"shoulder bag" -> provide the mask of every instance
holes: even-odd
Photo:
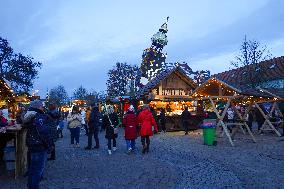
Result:
[[[113,125],[109,116],[109,114],[107,114],[108,120],[109,118],[110,125],[114,130],[114,134],[118,134],[118,128]]]

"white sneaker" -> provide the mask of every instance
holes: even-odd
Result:
[[[110,150],[108,150],[108,154],[111,155],[112,153],[112,151]]]
[[[113,147],[113,151],[116,151],[117,149],[117,147]]]

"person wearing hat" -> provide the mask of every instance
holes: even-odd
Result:
[[[138,122],[141,126],[140,132],[141,138],[141,142],[143,146],[142,153],[149,152],[150,140],[150,136],[153,136],[153,128],[152,128],[154,125],[154,131],[157,132],[158,132],[158,130],[156,122],[147,104],[145,104],[141,113],[139,113],[138,118]],[[146,144],[145,142],[146,140]]]
[[[138,124],[137,117],[136,117],[133,105],[131,105],[126,113],[126,114],[123,119],[123,125],[125,128],[125,137],[127,148],[127,153],[129,154],[135,150],[135,141],[137,137],[137,126]]]
[[[101,113],[99,112],[99,108],[97,104],[93,104],[89,120],[88,127],[89,125],[88,140],[88,146],[84,148],[87,150],[93,149],[92,148],[92,139],[93,135],[96,143],[96,145],[94,147],[94,149],[98,149],[100,145],[99,144],[99,138],[98,136],[101,124],[100,121],[102,117]]]
[[[39,183],[43,175],[44,170],[47,158],[47,153],[52,150],[52,143],[51,130],[49,124],[48,116],[44,113],[43,108],[43,103],[39,100],[35,100],[30,103],[30,107],[25,115],[23,120],[24,126],[27,130],[26,144],[28,148],[28,188],[30,189],[39,188]]]

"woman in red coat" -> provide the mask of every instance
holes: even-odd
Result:
[[[141,137],[141,140],[143,147],[142,153],[144,154],[146,151],[148,154],[149,150],[150,140],[150,136],[153,136],[153,133],[152,126],[154,126],[154,130],[157,132],[158,131],[156,122],[150,110],[148,105],[144,105],[143,111],[139,114],[138,119],[138,121],[141,127],[140,133]],[[146,146],[145,143],[145,139],[146,141]]]
[[[128,110],[128,111],[123,119],[123,124],[125,128],[125,138],[127,146],[127,153],[130,154],[134,149],[135,151],[135,140],[137,137],[137,127],[138,121],[137,123],[137,118],[134,111],[134,107],[131,105]]]

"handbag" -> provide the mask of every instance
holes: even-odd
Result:
[[[114,130],[114,134],[118,134],[118,128],[113,125],[110,118],[108,114],[107,113],[108,120],[109,118],[110,125],[113,129]]]

